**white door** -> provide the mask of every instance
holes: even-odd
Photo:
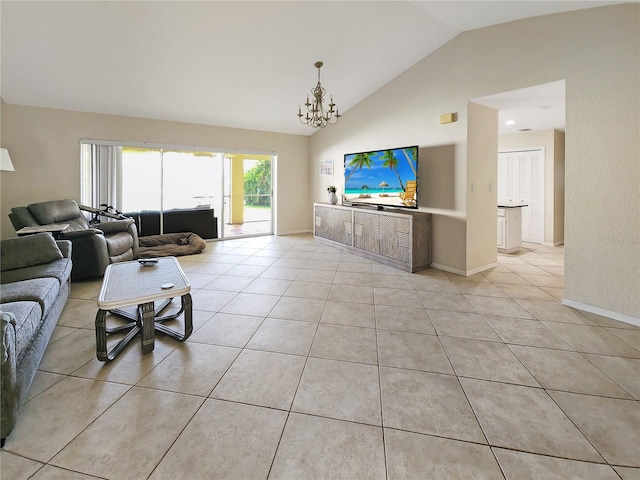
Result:
[[[544,148],[532,150],[505,152],[500,152],[498,159],[498,205],[506,205],[525,204],[529,206],[522,209],[522,241],[537,243],[544,243]]]

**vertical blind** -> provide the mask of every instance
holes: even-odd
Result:
[[[81,203],[96,208],[106,204],[120,210],[122,205],[122,147],[113,145],[82,144],[81,174],[82,176]]]

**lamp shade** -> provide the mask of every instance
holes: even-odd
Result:
[[[5,171],[15,171],[14,167],[11,160],[8,150],[4,148],[0,148],[0,170]]]

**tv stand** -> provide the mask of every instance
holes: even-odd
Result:
[[[395,211],[314,203],[314,236],[318,241],[408,272],[413,272],[429,268],[431,261],[431,214],[415,211]]]

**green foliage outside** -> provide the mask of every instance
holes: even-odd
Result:
[[[252,206],[270,206],[271,192],[271,161],[260,161],[257,165],[246,172],[244,177],[245,199],[245,204]]]

